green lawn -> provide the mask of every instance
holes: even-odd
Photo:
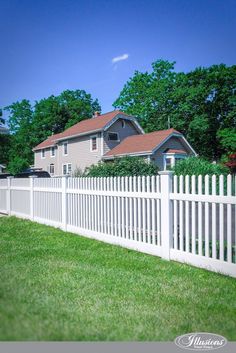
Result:
[[[176,336],[189,332],[203,331],[221,334],[229,340],[236,340],[236,283],[235,279],[202,270],[178,263],[165,261],[159,258],[77,236],[54,228],[15,218],[2,217],[0,223],[0,340],[45,340],[112,341],[116,340],[129,341],[133,340],[150,341],[172,341]]]

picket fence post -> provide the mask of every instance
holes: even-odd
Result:
[[[38,177],[34,175],[30,176],[29,175],[30,183],[30,219],[33,220],[34,220],[34,179]]]
[[[62,229],[66,231],[67,229],[67,180],[68,176],[66,175],[64,176],[62,176],[62,204],[61,202],[62,208]]]
[[[8,178],[7,176],[7,188],[6,203],[6,207],[7,213],[10,217],[11,213],[11,181],[14,177],[13,176],[9,176]]]
[[[172,206],[170,198],[170,194],[172,191],[172,182],[173,172],[171,171],[161,171],[160,173],[159,171],[161,183],[161,235],[162,253],[162,257],[167,260],[170,260],[170,248],[172,247],[173,235],[173,226],[172,228],[173,223],[172,210]]]

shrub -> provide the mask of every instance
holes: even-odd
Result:
[[[82,177],[83,175],[83,174],[82,170],[78,167],[76,167],[76,169],[74,171],[72,176],[75,177]]]
[[[179,161],[173,168],[174,174],[177,175],[211,175],[215,174],[218,175],[222,174],[226,174],[229,172],[228,168],[220,164],[213,164],[206,160],[202,158],[198,157],[190,157]]]
[[[148,163],[145,159],[137,157],[125,157],[121,158],[118,158],[111,162],[101,162],[97,165],[93,165],[85,170],[84,176],[93,177],[110,177],[121,176],[156,175],[158,172],[158,167],[152,162]]]

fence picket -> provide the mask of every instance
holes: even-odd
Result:
[[[205,256],[208,257],[209,257],[209,204],[207,201],[205,204]],[[205,195],[209,195],[209,175],[206,175],[205,178]]]
[[[202,255],[202,202],[198,202],[198,254],[201,255]],[[202,193],[202,177],[200,174],[198,177],[198,195],[201,195]]]
[[[212,206],[212,255],[213,259],[216,259],[216,205],[213,201]],[[216,175],[212,175],[212,194],[213,196],[216,195]]]

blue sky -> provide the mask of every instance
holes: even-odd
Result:
[[[66,89],[84,89],[100,102],[103,112],[113,110],[112,105],[125,83],[133,74],[135,70],[143,71],[150,70],[152,62],[160,58],[177,62],[176,71],[188,71],[196,67],[222,63],[229,65],[236,64],[236,0],[121,0],[117,1],[106,0],[0,0],[0,108],[25,97],[33,102],[52,94],[56,95]]]

